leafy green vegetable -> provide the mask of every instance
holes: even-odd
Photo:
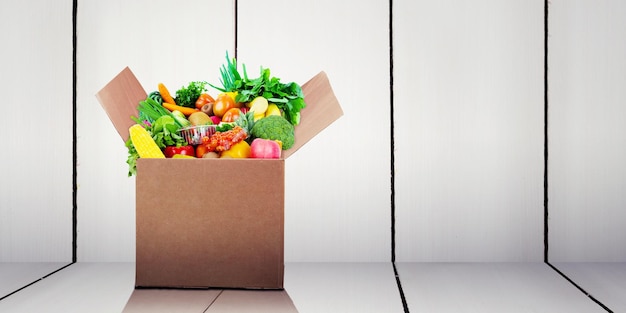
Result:
[[[177,133],[179,127],[174,118],[170,116],[162,116],[155,121],[152,125],[151,129],[152,137],[160,148],[164,148],[167,146],[181,146],[188,145],[184,138]]]
[[[171,116],[175,119],[176,123],[181,127],[187,127],[191,125],[190,121],[188,120],[182,112],[176,110],[171,112]]]
[[[263,96],[270,102],[276,104],[285,114],[286,119],[293,125],[298,125],[300,121],[300,111],[306,107],[302,90],[300,85],[294,82],[286,83],[281,83],[279,78],[272,77],[269,69],[261,67],[260,76],[254,79],[249,79],[246,70],[245,65],[243,65],[243,79],[237,68],[237,63],[235,58],[230,59],[227,52],[226,57],[228,63],[220,68],[222,88],[209,84],[209,85],[218,90],[223,92],[238,91],[235,102],[247,102],[251,101],[258,96]]]
[[[126,163],[128,164],[128,177],[130,177],[134,175],[136,175],[136,163],[138,158],[139,160],[139,155],[136,150],[130,138],[125,142],[125,146],[127,147],[128,151],[128,155]]]
[[[222,66],[220,69],[221,77],[220,81],[224,88],[217,87],[210,84],[213,87],[223,92],[227,92],[234,91],[240,88],[242,84],[242,80],[237,68],[237,63],[235,58],[230,59],[227,51],[226,56],[227,64]]]
[[[175,100],[176,104],[185,107],[195,108],[195,103],[202,93],[206,91],[206,86],[208,82],[194,81],[189,83],[187,87],[181,87],[181,89],[177,90]]]
[[[140,125],[142,121],[146,121],[151,124],[155,121],[162,116],[171,116],[171,112],[166,109],[158,102],[153,98],[156,96],[152,93],[144,100],[139,102],[137,109],[139,113],[138,118],[131,118]]]
[[[216,126],[216,131],[219,132],[225,132],[234,128],[235,124],[236,123],[228,123],[222,122]]]

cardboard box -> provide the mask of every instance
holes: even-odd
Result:
[[[295,129],[295,142],[292,148],[283,152],[283,158],[278,160],[242,159],[139,159],[137,163],[136,196],[136,287],[210,288],[283,289],[284,254],[284,163],[287,158],[343,114],[325,73],[321,72],[302,86],[307,106],[301,112],[301,122]],[[138,102],[146,98],[146,92],[129,68],[125,68],[96,95],[123,140],[128,139],[128,128],[134,124],[129,116],[136,116]]]

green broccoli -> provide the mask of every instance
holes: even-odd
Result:
[[[251,135],[255,138],[259,138],[282,141],[282,150],[286,150],[292,147],[295,141],[294,132],[294,126],[287,120],[281,116],[275,115],[271,115],[258,120],[251,129]]]

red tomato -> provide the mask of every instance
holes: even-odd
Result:
[[[171,158],[173,155],[178,154],[185,155],[189,155],[193,156],[195,152],[193,146],[189,145],[185,146],[178,147],[174,146],[167,146],[164,150],[164,154],[167,158]]]
[[[230,109],[223,114],[222,121],[225,122],[234,122],[239,118],[241,114],[241,110],[240,109],[235,107]]]
[[[229,96],[222,93],[214,103],[213,106],[213,112],[215,116],[221,117],[229,110],[232,108],[235,108],[235,103],[233,99]]]

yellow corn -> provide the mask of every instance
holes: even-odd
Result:
[[[164,154],[150,135],[145,129],[145,128],[138,124],[135,124],[129,128],[129,130],[131,141],[140,157],[141,158],[165,158]]]

